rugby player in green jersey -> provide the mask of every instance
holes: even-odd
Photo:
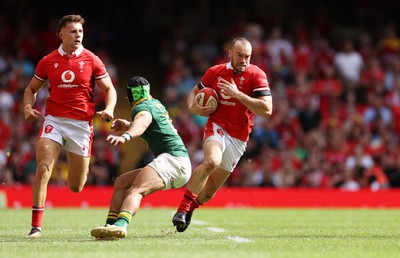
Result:
[[[162,103],[150,95],[150,84],[145,78],[138,76],[131,78],[127,85],[127,96],[129,101],[132,106],[131,114],[132,122],[122,119],[117,119],[112,122],[111,128],[122,134],[120,136],[114,135],[108,135],[107,141],[116,146],[127,142],[135,137],[141,137],[146,143],[148,147],[155,157],[155,159],[144,167],[124,173],[115,180],[113,194],[107,217],[105,226],[93,228],[91,231],[91,235],[98,239],[104,239],[123,238],[127,236],[127,226],[139,208],[142,199],[146,196],[159,190],[164,190],[181,187],[186,184],[191,175],[191,164],[187,150],[181,138],[172,124],[167,111]]]

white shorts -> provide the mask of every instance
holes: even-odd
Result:
[[[148,165],[155,169],[160,176],[165,182],[165,186],[164,190],[178,188],[186,184],[191,176],[191,170],[192,168],[190,159],[187,157],[177,157],[167,153],[163,153],[158,156],[151,162]]]
[[[47,138],[52,140],[58,143],[62,146],[64,150],[74,153],[81,156],[89,157],[91,153],[91,149],[93,134],[93,126],[91,122],[66,118],[56,117],[50,115],[46,115],[38,138]]]
[[[229,172],[233,172],[236,166],[240,159],[243,155],[245,151],[247,146],[247,142],[242,141],[238,139],[232,137],[220,126],[212,122],[212,128],[206,128],[206,131],[204,132],[205,138],[204,144],[211,140],[219,142],[222,146],[222,158],[221,163],[219,167]]]

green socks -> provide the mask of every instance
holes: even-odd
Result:
[[[129,224],[131,220],[133,215],[130,212],[126,211],[121,211],[118,215],[116,222],[113,224],[120,227],[125,227]]]

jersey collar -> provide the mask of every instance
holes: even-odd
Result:
[[[242,72],[237,72],[233,67],[231,62],[233,61],[231,61],[226,64],[226,69],[231,70],[232,70],[234,74],[239,74]]]
[[[84,48],[81,44],[78,49],[74,52],[72,53],[76,55],[74,56],[79,56],[83,51]],[[62,56],[67,55],[67,53],[63,50],[62,45],[61,43],[58,49],[59,54]]]
[[[132,109],[140,103],[146,100],[150,100],[153,99],[152,96],[149,96],[149,98],[144,98],[140,99],[133,104]]]
[[[230,70],[228,69],[230,69],[234,71],[233,67],[231,63],[231,61],[226,64],[226,69]]]

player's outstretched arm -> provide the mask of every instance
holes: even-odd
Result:
[[[125,132],[120,136],[113,135],[109,135],[106,140],[115,146],[119,144],[122,144],[130,140],[143,134],[146,130],[152,121],[152,115],[146,111],[142,111],[137,114],[133,122],[131,124],[126,120],[122,119],[118,119],[113,122],[112,127],[121,129],[118,131],[122,131],[122,128],[127,128]]]
[[[112,129],[118,132],[127,131],[130,126],[130,122],[128,120],[124,119],[123,119],[117,118],[119,119],[114,120],[111,125],[111,129]]]

